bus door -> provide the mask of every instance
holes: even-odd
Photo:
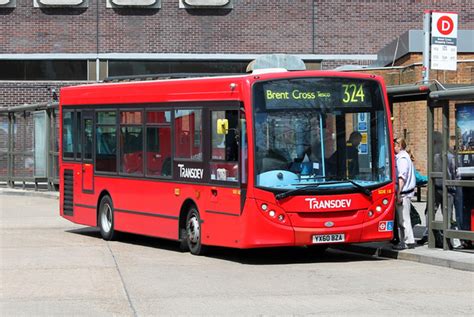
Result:
[[[94,130],[93,125],[94,123],[93,112],[83,112],[82,121],[82,135],[81,137],[83,145],[82,175],[82,191],[88,193],[93,193],[94,189],[94,177],[93,154],[93,147],[94,135],[93,137]]]

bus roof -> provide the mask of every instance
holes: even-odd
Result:
[[[241,101],[244,97],[245,87],[249,87],[256,81],[301,77],[338,77],[368,79],[382,81],[380,76],[362,73],[327,71],[283,71],[273,70],[267,73],[260,71],[256,73],[230,76],[204,77],[142,81],[99,83],[65,87],[61,88],[60,95],[60,104],[64,106],[95,104],[109,105],[124,104],[141,104],[163,102],[221,101],[228,100]]]

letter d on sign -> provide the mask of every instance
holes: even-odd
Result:
[[[443,16],[441,17],[440,17],[437,23],[437,28],[439,32],[443,35],[448,35],[453,31],[454,27],[454,21],[448,16]]]

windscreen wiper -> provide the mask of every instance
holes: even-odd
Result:
[[[373,196],[372,195],[371,191],[363,186],[357,183],[350,179],[346,178],[336,178],[326,177],[326,179],[330,179],[332,181],[308,185],[294,189],[289,190],[285,192],[274,195],[276,199],[279,200],[283,199],[289,196],[306,190],[315,189],[319,187],[321,185],[329,185],[334,184],[349,183],[358,189],[364,194],[369,197]]]
[[[364,194],[369,197],[373,196],[372,195],[372,193],[370,190],[363,186],[350,179],[346,178],[331,178],[329,179],[336,181],[331,183],[342,183],[347,182],[351,184],[358,189]]]
[[[308,185],[294,189],[289,190],[285,192],[277,194],[275,196],[276,199],[279,200],[283,199],[293,194],[304,191],[310,189],[315,189],[321,185],[319,184],[310,184],[312,185]]]

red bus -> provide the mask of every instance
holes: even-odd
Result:
[[[98,226],[104,239],[113,239],[117,232],[127,232],[177,240],[194,254],[202,254],[206,245],[245,248],[280,246],[327,246],[333,244],[391,240],[393,231],[394,205],[394,169],[390,115],[383,78],[374,75],[324,71],[274,71],[246,75],[97,84],[62,88],[60,96],[61,143],[60,156],[60,214],[72,222],[89,226]]]

